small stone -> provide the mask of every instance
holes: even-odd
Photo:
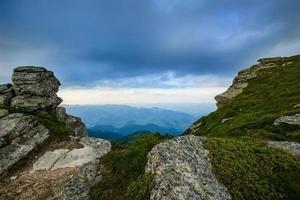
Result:
[[[297,104],[293,106],[293,108],[297,108],[300,107],[300,104]]]

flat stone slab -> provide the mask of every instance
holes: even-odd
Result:
[[[111,150],[111,146],[110,142],[102,139],[90,138],[85,138],[80,141],[85,146],[82,148],[70,150],[66,149],[57,149],[53,151],[48,151],[33,164],[33,168],[31,172],[33,173],[37,170],[53,170],[65,168],[73,168],[80,167],[88,163],[92,162],[101,157]]]
[[[47,170],[51,169],[60,157],[61,157],[69,151],[68,149],[56,149],[58,150],[50,151],[46,152],[38,161],[34,163],[32,172],[36,171],[37,170]]]
[[[51,170],[55,170],[61,168],[65,168],[70,167],[72,168],[79,167],[85,164],[97,159],[98,157],[98,156],[92,147],[83,147],[85,148],[75,149],[74,149],[66,154],[66,155],[60,158],[51,169]]]

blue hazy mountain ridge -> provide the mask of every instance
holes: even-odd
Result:
[[[173,135],[177,135],[181,133],[194,122],[198,118],[190,114],[155,107],[151,108],[138,107],[123,105],[66,105],[67,111],[72,114],[81,117],[88,129],[90,134],[95,137],[99,136],[100,137],[104,135],[109,135],[109,132],[115,138],[119,138],[119,135],[125,136],[138,131],[147,131],[164,133],[168,133]]]

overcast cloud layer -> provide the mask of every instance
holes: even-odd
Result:
[[[217,87],[221,88],[228,85],[237,71],[251,64],[255,64],[256,60],[261,57],[300,54],[300,0],[253,0],[249,1],[231,0],[101,0],[38,0],[0,0],[0,82],[8,81],[13,68],[19,65],[35,65],[46,66],[55,72],[65,87],[82,86],[102,87],[147,88]]]

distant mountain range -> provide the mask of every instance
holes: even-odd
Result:
[[[117,139],[135,132],[144,131],[167,133],[174,135],[179,135],[196,120],[195,116],[181,112],[172,111],[155,107],[153,108],[136,107],[124,105],[76,105],[72,106],[68,105],[66,106],[68,113],[69,113],[82,118],[86,125],[90,136],[103,138],[112,140]]]

